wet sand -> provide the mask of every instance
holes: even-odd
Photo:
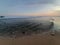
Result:
[[[0,45],[60,45],[60,34],[58,33],[55,34],[55,36],[51,36],[49,32],[45,32],[47,33],[37,34],[35,34],[31,36],[26,36],[14,39],[2,38],[0,38]]]

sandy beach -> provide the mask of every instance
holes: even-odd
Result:
[[[56,33],[55,36],[51,36],[49,32],[44,33],[40,34],[35,34],[31,36],[26,36],[14,39],[2,38],[0,38],[0,45],[60,45],[60,37],[59,33]]]

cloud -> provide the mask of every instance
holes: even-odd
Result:
[[[31,1],[28,0],[26,1],[22,1],[25,2],[24,4],[30,5],[34,4],[32,5],[37,4],[50,4],[55,2],[52,0],[29,0]],[[28,3],[26,3],[26,2],[27,2]]]
[[[60,0],[55,0],[55,4],[56,6],[60,6]]]
[[[22,6],[21,5],[23,6],[26,5],[24,6],[29,5],[34,5],[38,4],[36,5],[45,4],[53,4],[54,2],[54,0],[9,0],[8,2],[8,6],[14,6],[18,5]]]

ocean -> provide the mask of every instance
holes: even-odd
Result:
[[[60,17],[38,17],[40,18],[31,18],[31,20],[34,20],[38,22],[42,22],[43,23],[48,22],[53,18],[55,20],[53,21],[54,23],[53,31],[54,30],[60,31]],[[41,21],[39,21],[39,20],[40,20]]]
[[[60,17],[54,17],[55,21],[54,19],[54,29],[60,31]]]
[[[48,22],[53,18],[54,18],[54,28],[52,29],[60,31],[60,17],[34,17],[36,18],[26,18],[26,20],[30,21],[29,20],[37,22],[41,22],[43,23],[50,24],[46,22]],[[3,20],[9,23],[11,22],[12,23],[20,22],[25,20],[25,19],[21,18],[11,18],[13,19],[9,18],[11,19],[8,18]]]

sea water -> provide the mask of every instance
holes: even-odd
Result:
[[[55,21],[54,19],[54,29],[58,31],[60,31],[60,17],[54,17]]]
[[[45,22],[48,24],[50,23],[48,23],[47,22],[48,22],[53,18],[54,18],[54,22],[53,20],[54,24],[54,27],[51,29],[54,30],[60,31],[60,17],[39,17],[41,18],[33,18],[30,20],[34,20],[38,22],[39,22],[39,21],[43,23],[44,22],[45,24]]]
[[[51,18],[52,17],[40,17],[38,18],[31,18],[27,20],[31,20],[30,19],[33,21],[36,22],[41,22],[46,24],[50,24],[46,22],[49,22]],[[55,30],[60,31],[60,17],[54,17],[54,25],[53,30]],[[18,22],[22,20],[22,21],[26,19],[21,19],[17,18],[15,19],[8,19],[3,21],[10,22]]]

